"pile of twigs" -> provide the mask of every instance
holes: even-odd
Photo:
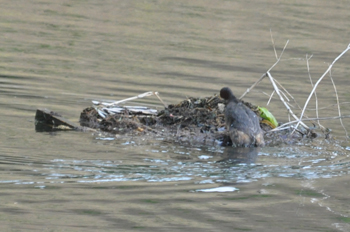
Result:
[[[246,91],[240,98],[241,99],[245,96],[255,87],[266,77],[268,77],[270,81],[273,88],[273,91],[267,103],[268,105],[276,92],[280,100],[284,105],[287,109],[289,122],[280,125],[272,130],[270,131],[279,131],[287,129],[292,131],[293,134],[298,128],[303,127],[302,130],[310,130],[310,127],[306,125],[305,121],[312,121],[316,122],[325,134],[329,130],[320,124],[320,120],[339,119],[341,124],[344,129],[347,138],[349,137],[346,129],[343,123],[342,118],[349,118],[350,115],[342,115],[340,108],[340,105],[337,90],[335,85],[331,74],[331,70],[333,66],[344,54],[350,50],[350,43],[348,46],[340,55],[335,58],[328,68],[315,84],[313,84],[310,73],[309,65],[309,61],[312,56],[306,55],[307,70],[308,70],[310,80],[312,87],[312,89],[302,109],[294,98],[271,74],[271,70],[279,63],[284,52],[289,42],[289,39],[286,43],[280,55],[278,56],[275,48],[273,38],[271,33],[272,42],[274,49],[275,55],[277,60],[254,84],[249,88]],[[328,117],[319,117],[317,95],[316,90],[318,86],[323,79],[328,73],[332,82],[336,96],[337,103],[338,109],[338,116]],[[310,101],[310,100],[314,94],[316,101],[316,118],[310,118],[305,115],[305,112]],[[299,117],[292,110],[290,106],[290,99],[292,99],[300,111]],[[290,120],[292,116],[295,120]]]

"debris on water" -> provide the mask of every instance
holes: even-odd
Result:
[[[119,111],[113,110],[104,104],[95,105],[91,107],[84,109],[80,117],[80,125],[116,134],[138,133],[145,134],[151,133],[166,137],[174,137],[178,141],[187,142],[193,141],[204,142],[212,142],[219,141],[229,143],[229,138],[223,129],[225,125],[223,110],[224,100],[215,95],[214,96],[203,98],[189,98],[177,104],[172,104],[162,110],[158,111],[145,107],[129,107],[131,106],[117,107]],[[114,104],[113,109],[117,108]]]
[[[98,101],[93,101],[94,105],[83,110],[80,116],[80,126],[71,123],[59,115],[48,110],[38,109],[36,117],[37,124],[48,124],[57,128],[60,125],[68,126],[69,128],[82,130],[85,128],[109,133],[120,136],[137,135],[143,136],[146,138],[155,137],[167,139],[185,144],[220,145],[227,146],[232,144],[229,136],[225,127],[225,117],[224,113],[225,105],[225,100],[215,95],[207,97],[199,98],[191,97],[182,101],[177,104],[171,104],[161,110],[157,110],[142,106],[121,106],[114,103],[106,103]],[[260,120],[260,125],[264,133],[265,144],[268,146],[274,146],[282,144],[294,144],[306,138],[312,138],[320,136],[312,130],[306,131],[299,131],[292,133],[293,128],[283,130],[275,132],[270,131],[274,127],[269,120]],[[261,113],[258,107],[246,102],[241,101],[260,118]],[[147,92],[142,95],[150,94],[153,92]],[[133,98],[139,98],[141,94]]]
[[[80,125],[116,134],[148,135],[152,134],[184,143],[191,143],[212,144],[231,145],[231,140],[225,128],[225,118],[224,114],[225,104],[225,100],[215,95],[202,98],[195,98],[191,97],[182,101],[177,104],[171,104],[167,107],[159,111],[145,107],[119,106],[108,106],[104,103],[95,101],[96,105],[84,109],[80,117]],[[277,145],[281,143],[295,143],[303,138],[302,134],[294,133],[291,137],[290,131],[286,130],[278,132],[269,132],[273,127],[269,121],[261,119],[260,124],[266,136],[265,143],[268,145]],[[255,112],[259,118],[261,113],[258,107],[246,102],[242,102]]]
[[[45,131],[60,130],[79,129],[80,127],[79,125],[75,124],[64,118],[59,114],[55,112],[51,111],[47,109],[37,109],[35,117],[35,123],[36,131]]]

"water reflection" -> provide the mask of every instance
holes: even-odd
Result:
[[[220,162],[224,162],[228,163],[237,164],[241,163],[250,164],[255,163],[259,152],[260,148],[256,147],[226,147],[222,156],[222,160],[217,161]]]
[[[350,163],[346,148],[336,144],[314,144],[314,146],[300,147],[295,146],[254,148],[256,147],[238,148],[214,146],[190,147],[163,141],[146,142],[142,144],[133,143],[133,138],[129,138],[130,143],[126,144],[117,140],[104,141],[100,146],[119,146],[120,150],[122,145],[125,149],[116,156],[100,157],[103,159],[83,159],[71,158],[53,159],[46,162],[41,162],[31,158],[30,165],[36,169],[30,170],[22,170],[23,166],[17,168],[17,173],[27,173],[26,177],[2,182],[4,184],[30,184],[43,186],[49,183],[91,183],[136,181],[157,182],[169,182],[190,181],[196,184],[225,183],[247,183],[269,177],[314,179],[323,178],[331,178],[337,176],[348,175]],[[8,164],[10,158],[3,157]],[[139,153],[142,147],[143,152]]]

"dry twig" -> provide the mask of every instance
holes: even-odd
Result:
[[[317,120],[317,124],[324,130],[327,129],[321,125],[319,121],[326,119],[340,119],[341,124],[345,131],[347,139],[348,137],[348,133],[343,123],[342,118],[346,118],[350,117],[349,115],[345,116],[342,116],[340,110],[340,105],[339,100],[335,84],[331,75],[331,69],[336,62],[350,49],[350,43],[348,46],[339,56],[335,58],[323,75],[322,75],[314,85],[310,73],[309,60],[313,57],[306,55],[307,69],[311,85],[312,85],[312,90],[307,99],[305,103],[303,108],[297,103],[295,99],[277,80],[273,78],[270,72],[281,60],[281,58],[288,44],[289,40],[286,43],[280,55],[278,56],[276,51],[275,44],[273,38],[271,29],[270,28],[271,39],[273,46],[274,51],[277,61],[249,88],[245,91],[239,99],[241,99],[244,97],[254,88],[267,76],[272,84],[274,91],[269,95],[269,99],[266,105],[268,105],[276,92],[280,100],[285,106],[288,112],[288,117],[290,122],[284,124],[272,130],[272,131],[276,131],[285,129],[290,128],[290,125],[295,124],[294,128],[292,133],[294,133],[300,125],[301,125],[307,129],[310,129],[303,121]],[[327,73],[329,73],[331,80],[333,84],[336,95],[339,116],[335,117],[319,118],[319,111],[318,100],[316,90],[318,86]],[[305,111],[311,98],[315,94],[316,104],[316,118],[311,118],[311,119],[306,116]],[[290,97],[301,111],[300,119],[290,108],[293,107],[289,102],[290,101],[287,95]],[[296,121],[290,121],[290,116],[292,116]],[[280,90],[278,86],[280,86]]]
[[[349,50],[350,50],[350,43],[347,48],[337,57],[336,57],[325,72],[319,79],[315,84],[310,94],[309,95],[308,99],[306,101],[300,116],[300,119],[297,124],[295,128],[297,128],[302,122],[303,117],[308,104],[312,96],[316,90],[317,87],[322,80],[327,74],[331,69],[336,62]],[[296,130],[294,129],[292,133]]]
[[[288,39],[280,55],[277,60],[267,71],[267,72],[262,75],[251,87],[247,89],[245,93],[243,93],[243,95],[238,99],[241,99],[247,94],[257,85],[267,76],[267,73],[271,71],[279,62],[280,61],[283,54],[289,42],[289,41]]]
[[[283,97],[280,93],[280,91],[275,82],[274,79],[270,73],[271,72],[267,72],[268,77],[270,78],[270,82],[272,83],[273,87],[276,92],[276,93],[279,97],[281,101],[285,106],[286,107],[288,112],[291,116],[297,120],[300,120],[293,112],[289,106],[286,102]],[[302,122],[300,123],[306,128],[308,128],[308,126]]]
[[[278,56],[276,50],[274,40],[272,35],[272,31],[270,27],[270,34],[273,46],[276,59],[277,60],[278,60]]]
[[[303,119],[303,121],[307,121],[324,120],[331,120],[335,119],[350,118],[350,115],[341,115],[343,116],[326,117],[317,118],[313,118]],[[291,127],[288,125],[291,125],[296,123],[300,120],[293,120],[295,121],[290,121],[281,125],[280,126],[273,129],[270,131],[278,131],[288,129]]]
[[[348,139],[348,133],[343,123],[343,121],[341,117],[342,116],[341,114],[339,102],[339,99],[336,86],[332,77],[331,71],[330,69],[329,74],[330,78],[332,82],[336,96],[337,103],[338,109],[339,118],[341,125],[342,126],[344,130],[346,135],[346,139]]]
[[[125,102],[137,99],[143,98],[149,96],[155,95],[167,109],[167,105],[164,102],[160,97],[158,92],[154,92],[150,91],[151,92],[146,92],[142,94],[140,94],[136,96],[128,98],[118,101],[117,101],[110,103],[95,101],[91,101],[96,105],[101,104],[105,106],[115,106]]]
[[[306,62],[308,74],[310,82],[312,87],[314,87],[314,86],[311,76],[309,64],[309,60],[311,59],[313,55],[312,54],[309,58],[307,53],[306,55]],[[318,100],[316,90],[314,94],[315,96],[316,112],[316,118],[320,118],[319,117],[318,111],[319,113],[318,104]],[[317,120],[317,123],[323,130],[324,128],[325,127],[321,125],[319,120]]]

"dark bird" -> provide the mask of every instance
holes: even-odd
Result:
[[[229,132],[230,137],[234,146],[242,146],[246,147],[251,146],[264,146],[263,132],[260,126],[258,116],[250,109],[236,98],[229,87],[223,87],[220,92],[220,97],[228,101],[225,110],[225,115],[226,127]]]

